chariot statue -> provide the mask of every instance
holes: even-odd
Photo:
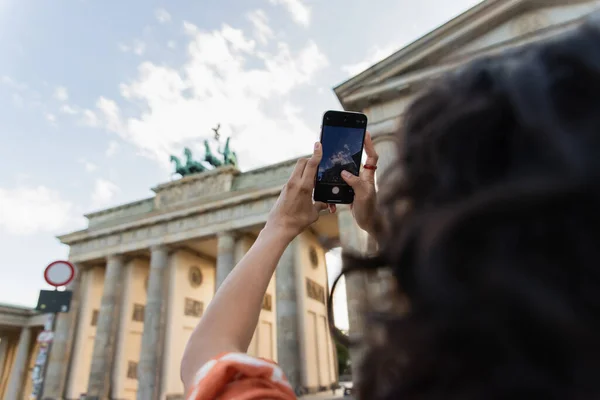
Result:
[[[214,139],[217,144],[217,154],[213,153],[208,139],[204,141],[204,156],[199,159],[199,161],[194,160],[191,149],[186,147],[184,150],[185,163],[182,162],[180,158],[174,155],[170,155],[170,162],[174,164],[175,172],[183,177],[204,172],[214,168],[230,165],[234,167],[238,166],[237,156],[235,152],[231,150],[230,143],[231,136],[225,140],[224,146],[221,150],[220,135],[219,131],[220,123],[217,127],[212,129],[214,133]]]

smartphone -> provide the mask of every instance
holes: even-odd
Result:
[[[315,179],[314,200],[321,202],[333,204],[351,204],[354,199],[353,189],[341,178],[341,172],[345,170],[357,176],[359,175],[367,124],[367,116],[361,113],[333,111],[327,111],[323,117],[320,141],[322,145],[323,156]]]

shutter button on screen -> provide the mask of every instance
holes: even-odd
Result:
[[[339,187],[336,186],[332,188],[332,193],[335,195],[337,195],[340,191]]]

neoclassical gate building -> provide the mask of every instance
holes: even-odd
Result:
[[[87,229],[59,237],[61,241],[70,246],[70,258],[81,272],[71,288],[75,294],[71,313],[60,316],[45,379],[44,398],[75,399],[85,393],[100,398],[133,399],[139,390],[142,399],[181,398],[183,389],[179,379],[179,362],[187,339],[220,283],[253,242],[296,161],[290,161],[243,173],[230,166],[195,175],[155,187],[155,197],[88,215],[89,225]],[[578,24],[600,5],[599,0],[484,0],[478,5],[337,87],[335,91],[344,109],[365,112],[369,118],[369,128],[380,156],[379,172],[393,162],[395,146],[392,135],[400,129],[404,112],[414,95],[430,80],[456,68],[466,61],[554,35]],[[264,300],[260,321],[249,350],[251,354],[272,358],[280,362],[293,385],[313,391],[330,386],[337,378],[334,346],[328,332],[325,302],[328,288],[324,253],[330,248],[341,245],[361,251],[369,248],[368,237],[354,225],[349,209],[341,208],[337,215],[325,215],[286,250]],[[355,275],[346,280],[350,331],[355,334],[363,329],[359,311],[386,287],[380,278]],[[23,365],[3,369],[13,391],[5,394],[5,399],[27,398],[27,392],[14,389],[28,378],[15,372],[24,370]],[[18,354],[33,354],[28,340],[18,340]],[[30,328],[23,328],[21,335],[31,335]],[[354,363],[360,354],[353,354]]]
[[[295,163],[288,162],[241,174],[235,167],[227,166],[179,179],[154,188],[156,195],[152,198],[87,215],[90,224],[87,229],[59,237],[70,246],[70,259],[81,272],[71,289],[75,292],[74,313],[60,317],[45,382],[45,395],[79,398],[83,394],[101,398],[134,399],[138,389],[144,398],[180,398],[184,392],[179,377],[179,365],[187,339],[198,322],[216,289],[255,240]],[[314,391],[330,388],[337,380],[335,348],[329,334],[326,311],[327,277],[324,253],[338,241],[338,221],[335,215],[325,215],[288,247],[264,299],[259,323],[249,350],[251,354],[278,360],[285,368],[295,386]]]

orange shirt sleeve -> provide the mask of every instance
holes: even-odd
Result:
[[[188,400],[212,400],[216,399],[223,400],[237,399],[242,400],[261,400],[265,399],[282,400],[292,400],[296,399],[295,395],[281,368],[271,361],[252,357],[243,353],[229,353],[212,360],[205,364],[198,372],[186,398]]]

